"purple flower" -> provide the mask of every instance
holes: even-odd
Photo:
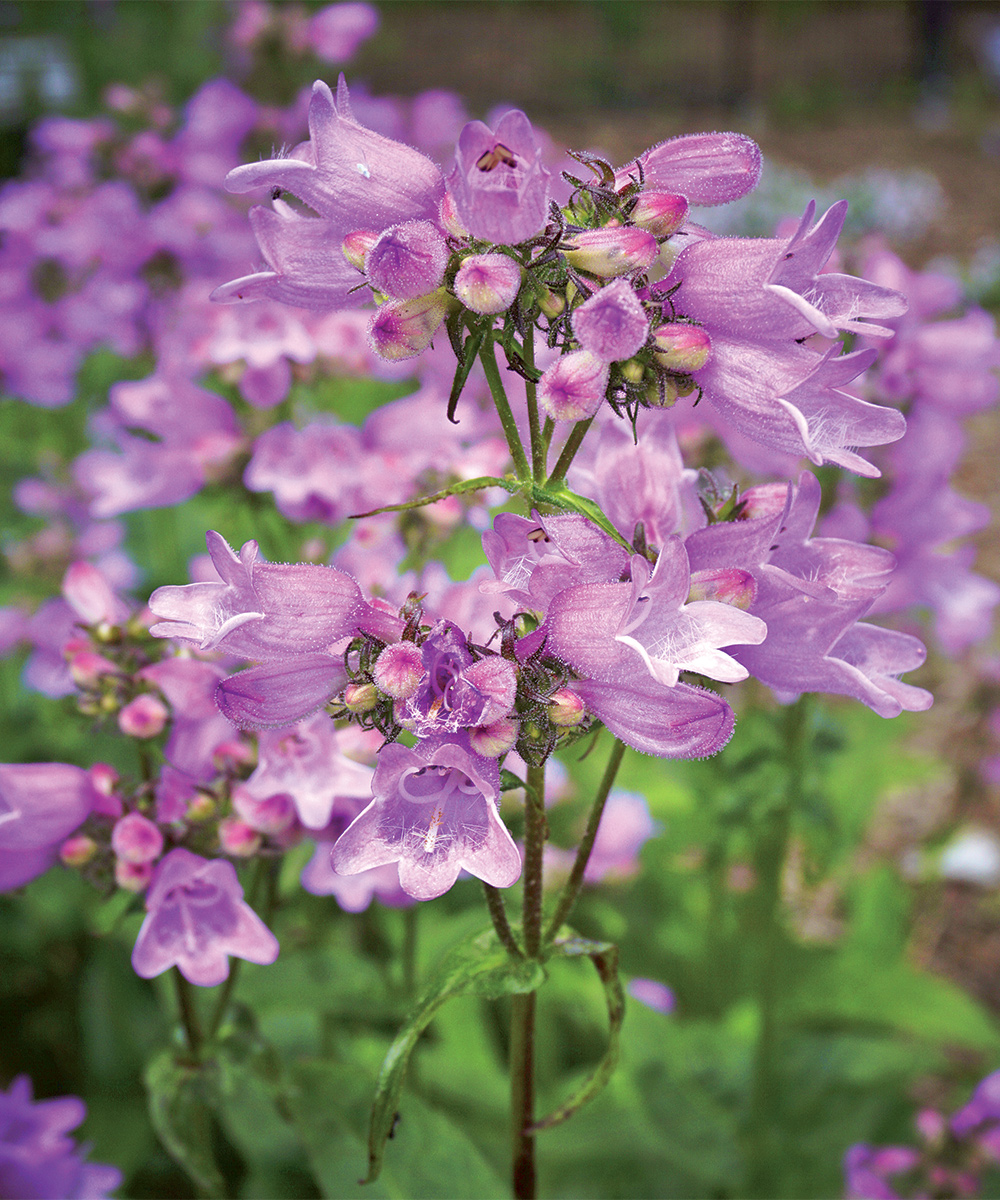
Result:
[[[632,179],[639,182],[638,164],[641,164],[643,187],[659,192],[680,193],[695,205],[712,206],[730,202],[747,194],[756,186],[760,176],[762,162],[759,147],[746,135],[726,132],[684,135],[668,139],[643,152],[635,162],[619,169],[616,174],[616,187],[620,190]]]
[[[890,1183],[889,1177],[912,1169],[918,1165],[921,1156],[912,1147],[894,1146],[877,1147],[865,1144],[856,1144],[849,1147],[844,1157],[844,1173],[848,1200],[899,1200],[900,1193]]]
[[[521,867],[520,853],[498,814],[499,770],[496,761],[471,753],[467,738],[461,734],[422,742],[412,749],[393,742],[381,750],[373,781],[374,800],[347,829],[333,848],[332,865],[339,874],[351,874],[398,861],[400,885],[406,893],[421,901],[435,898],[451,888],[462,869],[497,887],[509,887],[519,878]]]
[[[537,397],[544,411],[555,420],[579,420],[594,416],[604,399],[609,377],[608,363],[587,350],[577,350],[560,356],[543,374],[538,384]]]
[[[492,243],[517,244],[540,232],[547,220],[550,175],[541,162],[541,151],[529,121],[523,112],[512,110],[503,115],[493,131],[481,121],[468,122],[459,136],[455,165],[447,180],[448,192],[461,223],[472,236]]]
[[[423,737],[436,733],[452,733],[493,722],[507,715],[513,707],[517,682],[515,666],[507,660],[493,654],[476,662],[460,629],[452,623],[444,620],[438,622],[421,648],[424,676],[416,690],[399,709],[399,719],[404,726]]]
[[[115,1167],[84,1162],[86,1150],[79,1148],[67,1134],[84,1120],[87,1111],[82,1100],[73,1095],[34,1102],[31,1080],[23,1075],[15,1078],[6,1092],[0,1091],[0,1195],[21,1200],[100,1200],[121,1185],[121,1174]]]
[[[727,683],[746,678],[746,670],[719,647],[763,643],[768,630],[763,621],[734,606],[714,600],[688,600],[692,583],[687,554],[679,538],[671,538],[665,545],[652,572],[647,561],[637,554],[631,560],[632,583],[610,583],[571,587],[558,594],[550,605],[544,628],[548,638],[548,647],[581,673],[593,679],[612,681],[623,671],[638,665],[632,655],[637,654],[654,680],[668,688],[676,685],[681,670],[694,671]]]
[[[132,965],[140,977],[151,978],[175,965],[190,982],[202,986],[213,986],[225,980],[229,973],[228,954],[265,965],[274,962],[280,950],[277,939],[245,901],[233,864],[222,859],[208,860],[181,848],[175,848],[159,863],[145,901],[148,914],[140,930],[132,955]]]
[[[447,243],[442,233],[429,221],[408,221],[385,230],[371,248],[365,258],[365,270],[369,280],[376,290],[399,300],[410,300],[430,293],[441,285],[449,255]]]
[[[599,290],[575,310],[572,317],[572,329],[581,347],[607,362],[624,360],[636,353],[645,342],[649,332],[649,320],[634,290],[626,280],[618,279]]]
[[[464,306],[478,313],[492,315],[506,311],[512,304],[520,289],[522,278],[521,268],[512,258],[500,253],[465,256],[456,274],[454,285],[455,294]]]
[[[59,843],[79,826],[91,812],[98,797],[88,773],[79,767],[61,763],[0,764],[0,891],[18,887],[44,872],[55,861]]]
[[[345,2],[328,5],[310,16],[306,29],[306,39],[313,50],[319,57],[331,62],[342,62],[352,58],[361,43],[373,35],[379,26],[379,14],[372,5],[360,2]]]
[[[377,231],[408,221],[436,221],[445,186],[439,169],[422,153],[361,126],[352,114],[347,86],[342,76],[335,97],[325,83],[315,82],[309,109],[309,141],[295,150],[292,156],[239,166],[227,176],[228,190],[242,193],[265,187],[287,190],[308,205],[319,217],[304,217],[279,198],[271,208],[256,207],[249,217],[267,267],[216,289],[213,299],[231,301],[268,297],[311,308],[343,308],[359,302],[350,295],[357,282],[357,273],[338,250],[346,235],[361,228]]]
[[[676,998],[672,990],[666,985],[659,981],[648,978],[638,977],[631,980],[627,986],[628,994],[632,997],[653,1010],[668,1015],[674,1011],[676,1004]]]
[[[219,534],[210,530],[206,538],[212,560],[222,582],[158,587],[149,600],[153,614],[164,619],[150,628],[154,636],[176,638],[198,644],[201,649],[222,648],[234,656],[262,660],[287,657],[320,649],[352,633],[364,607],[358,586],[349,576],[332,568],[309,564],[272,564],[261,559],[256,541],[245,542],[238,556]]]

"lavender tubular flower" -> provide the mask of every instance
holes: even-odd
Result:
[[[82,1100],[72,1095],[34,1102],[32,1083],[26,1075],[14,1078],[7,1091],[0,1091],[0,1196],[26,1200],[100,1200],[118,1188],[122,1181],[121,1174],[115,1167],[85,1162],[86,1148],[80,1148],[68,1134],[85,1120],[86,1109]]]
[[[41,874],[54,863],[60,842],[76,829],[88,816],[98,798],[88,773],[79,767],[61,763],[0,764],[0,891],[18,887]]]
[[[547,220],[550,174],[541,162],[541,151],[529,121],[523,112],[513,110],[503,115],[493,130],[480,121],[468,122],[459,136],[455,165],[447,180],[448,192],[459,221],[473,237],[493,243],[517,244],[540,232]]]
[[[209,531],[207,541],[212,560],[223,582],[160,587],[150,597],[150,609],[163,620],[150,629],[155,636],[193,641],[203,649],[223,648],[233,655],[255,660],[285,657],[322,648],[351,633],[364,608],[358,585],[348,576],[332,568],[304,564],[286,565],[268,563],[260,559],[257,542],[247,542],[237,556],[220,535]]]
[[[214,986],[225,980],[229,972],[228,955],[263,964],[273,963],[279,954],[278,940],[246,903],[232,863],[219,859],[211,861],[178,847],[165,856],[157,868],[146,901],[147,914],[133,950],[132,962],[137,974],[148,979],[176,965],[189,981],[200,986]]]
[[[499,771],[496,761],[471,753],[466,736],[457,734],[421,742],[413,749],[397,744],[386,745],[380,753],[373,781],[374,800],[343,833],[333,849],[332,862],[335,872],[348,875],[398,861],[400,886],[417,900],[433,899],[451,888],[462,869],[497,887],[510,887],[521,874],[521,857],[497,810],[499,794]]]

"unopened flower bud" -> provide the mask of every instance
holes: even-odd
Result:
[[[662,375],[659,380],[649,385],[646,392],[646,404],[651,407],[671,408],[675,404],[679,396],[679,392],[676,381]]]
[[[188,801],[185,812],[185,819],[196,823],[205,821],[214,815],[217,810],[217,803],[213,797],[204,792],[196,792],[194,796]]]
[[[649,331],[649,322],[644,309],[631,285],[624,279],[617,279],[599,290],[574,311],[572,318],[573,332],[582,348],[589,351],[605,362],[620,361],[631,357],[644,345]]]
[[[415,693],[425,672],[421,650],[412,642],[404,641],[389,645],[381,652],[372,672],[375,683],[381,692],[397,700],[407,699]]]
[[[364,713],[372,710],[378,702],[378,695],[375,685],[371,683],[350,683],[345,687],[343,695],[343,702],[348,711],[355,713]]]
[[[347,262],[361,271],[365,270],[368,253],[379,239],[379,233],[369,230],[357,230],[350,233],[343,239],[341,250]]]
[[[643,363],[636,359],[630,359],[620,365],[622,375],[626,381],[633,384],[637,384],[641,382],[645,373],[645,368]]]
[[[224,853],[234,857],[251,857],[259,850],[262,840],[260,834],[241,818],[229,817],[220,822],[218,830],[220,845]]]
[[[60,859],[66,866],[77,868],[82,867],[92,860],[97,851],[97,845],[95,841],[86,835],[79,835],[69,838],[62,843],[59,852]]]
[[[636,225],[652,234],[657,238],[665,238],[670,236],[682,226],[688,214],[688,201],[684,196],[658,192],[643,191],[639,195],[629,219]]]
[[[119,781],[119,775],[113,767],[105,763],[95,763],[89,769],[90,780],[96,794],[93,812],[114,818],[122,816],[122,805],[120,797],[114,793]]]
[[[509,718],[501,718],[491,724],[471,729],[469,735],[470,748],[476,753],[486,758],[496,758],[512,749],[517,741],[519,729],[518,722]]]
[[[499,314],[509,309],[520,289],[522,276],[520,266],[507,255],[499,253],[489,253],[469,256],[463,259],[455,278],[454,289],[456,295],[465,307],[480,314],[489,315]]]
[[[424,296],[441,285],[449,257],[448,245],[442,233],[429,221],[408,221],[385,230],[368,252],[365,261],[365,269],[368,279],[377,290],[398,300],[409,300]]]
[[[429,347],[435,333],[446,317],[454,302],[445,289],[441,288],[428,294],[412,299],[386,303],[374,313],[369,324],[368,335],[373,352],[382,358],[391,361],[398,361],[417,356]]]
[[[164,841],[162,833],[157,825],[139,812],[133,811],[122,817],[116,824],[112,832],[111,845],[118,859],[130,863],[145,863],[155,861],[163,851]]]
[[[551,320],[557,318],[564,310],[566,306],[565,298],[547,287],[542,285],[536,285],[537,302],[542,313]]]
[[[119,670],[116,665],[105,657],[91,650],[85,650],[73,655],[69,663],[70,674],[75,684],[81,688],[92,688],[96,686],[102,677],[119,674]]]
[[[579,350],[563,355],[545,371],[538,385],[538,400],[545,412],[555,420],[578,420],[594,416],[604,398],[609,376],[609,365],[587,350]]]
[[[679,322],[660,326],[654,330],[655,357],[660,366],[666,370],[687,373],[698,370],[706,364],[711,351],[711,343],[708,335],[700,326]]]
[[[237,787],[233,793],[233,806],[238,816],[259,833],[271,836],[280,835],[290,828],[296,820],[296,810],[291,796],[286,793],[279,793],[263,798],[255,797],[244,787]]]
[[[573,727],[581,724],[587,714],[582,700],[577,694],[566,688],[560,688],[549,697],[549,708],[548,713],[550,721],[556,726],[566,728]]]
[[[143,892],[152,880],[153,868],[153,862],[135,863],[119,859],[115,865],[114,874],[117,885],[123,889],[135,893]]]
[[[603,278],[609,278],[633,274],[646,268],[656,259],[659,249],[656,238],[646,231],[634,226],[620,227],[606,226],[595,230],[586,230],[571,236],[564,245],[564,254],[567,262],[573,267]]]
[[[118,724],[121,732],[127,736],[144,739],[154,737],[162,731],[169,717],[169,712],[165,704],[153,694],[143,693],[122,708],[118,715]]]

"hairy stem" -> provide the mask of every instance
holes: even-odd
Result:
[[[591,808],[586,829],[578,849],[572,870],[563,889],[558,905],[545,933],[545,943],[550,942],[556,935],[572,909],[582,887],[586,869],[607,799],[621,763],[626,747],[620,740],[615,739],[610,755]]]
[[[513,957],[524,958],[523,952],[514,935],[508,920],[501,891],[488,883],[482,882],[491,919],[499,939]]]
[[[189,1049],[193,1057],[198,1056],[205,1039],[192,986],[175,965],[172,969],[178,1003],[180,1019],[185,1032]]]
[[[576,422],[565,443],[558,459],[548,479],[549,484],[556,483],[563,480],[580,446],[594,419],[590,418]]]
[[[534,1053],[536,994],[532,992],[512,996],[510,1060],[511,1086],[511,1121],[513,1148],[512,1176],[514,1200],[534,1200],[536,1193],[535,1136],[531,1130],[534,1120]],[[525,845],[523,886],[524,904],[522,921],[524,948],[528,958],[536,958],[541,951],[542,905],[542,865],[547,826],[544,808],[545,766],[529,766],[527,776],[525,822]]]
[[[508,445],[516,474],[519,480],[526,481],[531,478],[531,472],[510,405],[505,392],[496,361],[492,336],[486,336],[479,351],[490,390]]]
[[[525,386],[530,436],[530,444],[532,464],[532,477],[538,484],[545,481],[548,443],[543,440],[537,398],[537,386],[534,380],[526,379]],[[522,356],[526,365],[531,369],[534,365],[534,327],[523,337]]]

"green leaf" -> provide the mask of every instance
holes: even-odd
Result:
[[[363,1074],[355,1064],[308,1062],[292,1066],[285,1100],[295,1127],[307,1151],[310,1165],[323,1196],[336,1200],[435,1200],[447,1196],[473,1196],[487,1200],[500,1200],[508,1194],[504,1183],[473,1143],[449,1118],[413,1095],[407,1095],[403,1113],[394,1124],[392,1154],[377,1182],[359,1179],[366,1153],[363,1130],[367,1119],[368,1095]]]
[[[494,487],[501,487],[510,492],[517,490],[517,483],[511,478],[505,479],[494,477],[478,477],[474,479],[456,483],[434,493],[411,501],[385,506],[359,514],[351,514],[351,519],[359,519],[387,512],[404,511],[432,504],[453,495],[458,495]]]
[[[149,1064],[145,1073],[150,1117],[155,1130],[168,1153],[190,1176],[201,1197],[221,1197],[226,1195],[226,1188],[212,1151],[212,1113],[208,1104],[209,1086],[203,1065],[177,1059],[171,1050],[160,1052]]]
[[[616,1068],[620,1055],[620,1037],[625,1011],[625,1000],[618,969],[618,948],[612,944],[575,937],[557,941],[553,947],[553,955],[559,957],[573,957],[586,956],[593,962],[604,988],[609,1024],[609,1040],[605,1054],[589,1077],[569,1099],[548,1115],[535,1122],[532,1128],[537,1131],[554,1127],[566,1121],[604,1089]]]
[[[528,993],[537,989],[544,980],[544,971],[540,963],[511,957],[491,929],[456,947],[446,956],[428,982],[414,1008],[390,1047],[382,1066],[377,1083],[369,1134],[369,1171],[366,1182],[375,1181],[381,1169],[386,1143],[393,1129],[410,1056],[421,1034],[444,1004],[454,996],[472,993],[495,999],[503,995]]]

